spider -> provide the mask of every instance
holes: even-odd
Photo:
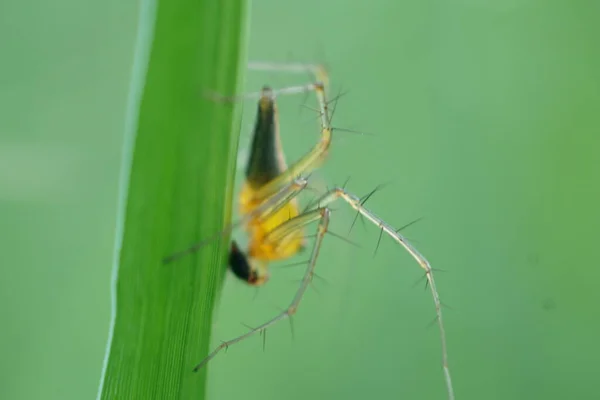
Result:
[[[328,229],[331,212],[329,206],[338,199],[347,204],[399,244],[409,253],[423,270],[432,294],[441,338],[443,370],[449,399],[453,399],[454,395],[448,362],[446,338],[440,301],[433,275],[433,270],[426,258],[399,233],[401,229],[395,229],[364,206],[365,198],[361,199],[349,192],[343,187],[335,187],[321,196],[304,211],[300,212],[297,197],[308,185],[308,175],[326,160],[330,147],[334,129],[331,125],[331,112],[327,98],[328,74],[322,65],[250,62],[248,68],[254,70],[300,73],[309,72],[315,79],[314,83],[275,89],[265,86],[259,91],[235,97],[216,97],[220,100],[229,101],[258,97],[258,108],[249,159],[246,168],[246,178],[239,198],[241,219],[230,225],[216,236],[223,236],[239,226],[244,226],[250,239],[247,252],[242,251],[234,240],[231,244],[228,263],[234,275],[253,286],[260,286],[268,282],[268,266],[270,262],[290,258],[305,247],[304,229],[311,223],[317,223],[317,233],[308,264],[300,285],[289,306],[271,319],[241,335],[223,342],[195,367],[193,371],[198,371],[221,351],[258,333],[282,320],[292,317],[296,312],[305,293],[315,274],[315,268],[324,237]],[[277,95],[299,94],[314,92],[317,98],[320,129],[320,139],[314,148],[290,166],[286,165],[279,135],[278,113],[275,101]],[[208,243],[213,237],[165,258],[166,264],[198,250]]]

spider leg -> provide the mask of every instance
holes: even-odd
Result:
[[[300,303],[307,289],[313,278],[317,259],[320,251],[323,238],[328,228],[330,217],[330,210],[327,208],[318,208],[296,217],[281,225],[273,231],[271,239],[279,238],[283,237],[290,232],[305,226],[313,222],[318,221],[317,236],[313,248],[309,263],[299,288],[296,293],[289,306],[270,320],[256,327],[241,335],[229,340],[223,342],[218,346],[203,360],[194,368],[194,372],[198,371],[223,350],[252,336],[263,331],[278,322],[291,317],[296,313]]]
[[[400,229],[395,229],[363,205],[363,201],[345,189],[337,187],[324,194],[316,203],[321,207],[327,207],[338,199],[342,200],[376,226],[404,248],[413,258],[425,272],[435,306],[436,318],[440,333],[442,352],[442,363],[446,384],[449,399],[454,399],[454,394],[451,376],[448,361],[446,336],[442,314],[442,304],[437,289],[433,274],[433,269],[427,259],[400,233]]]

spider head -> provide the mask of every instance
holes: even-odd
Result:
[[[260,286],[267,282],[269,278],[269,275],[265,268],[261,268],[250,261],[248,257],[240,249],[235,241],[232,241],[229,257],[229,266],[234,274],[240,279],[253,286]]]

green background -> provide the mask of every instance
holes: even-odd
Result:
[[[419,217],[425,218],[405,232],[436,267],[448,271],[437,273],[438,288],[444,302],[450,361],[457,399],[595,399],[600,330],[596,239],[600,224],[600,63],[598,7],[594,2],[522,1],[322,1],[286,2],[254,0],[251,11],[250,59],[264,61],[324,61],[330,66],[333,94],[339,86],[350,91],[338,104],[334,125],[370,132],[373,136],[336,134],[328,163],[313,177],[313,185],[321,189],[351,177],[349,189],[362,196],[380,183],[389,183],[367,205],[388,222],[398,227]],[[137,16],[136,1],[79,2],[72,0],[30,3],[7,0],[0,5],[0,240],[2,251],[0,290],[1,399],[88,399],[96,396],[107,335],[110,305],[109,294],[121,146]],[[445,398],[439,343],[431,295],[415,284],[422,275],[418,267],[399,247],[385,237],[375,257],[378,229],[357,223],[350,236],[361,248],[327,236],[318,267],[319,278],[294,319],[295,339],[286,322],[269,330],[264,353],[259,336],[237,345],[213,361],[209,368],[209,395],[215,399]],[[271,282],[258,292],[228,275],[215,319],[214,343],[238,334],[278,312],[292,297],[303,270],[273,266]],[[313,112],[301,108],[303,97],[280,98],[282,137],[288,161],[296,160],[319,139]],[[246,90],[305,82],[307,77],[248,72]],[[346,235],[355,215],[339,203],[332,217],[332,231]],[[255,104],[247,103],[239,150],[248,145]]]

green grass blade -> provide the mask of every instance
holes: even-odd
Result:
[[[246,0],[144,0],[142,4],[136,56],[132,82],[120,193],[120,214],[113,279],[113,317],[102,379],[98,397],[102,399],[204,399],[205,372],[192,373],[192,368],[207,354],[211,327],[211,317],[216,295],[223,279],[228,240],[216,241],[214,245],[169,265],[162,265],[162,257],[220,231],[229,219],[240,114],[237,108],[212,103],[201,96],[205,89],[229,95],[235,92],[245,65]]]

